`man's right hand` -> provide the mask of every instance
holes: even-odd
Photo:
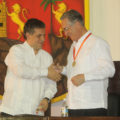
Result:
[[[57,69],[56,71],[55,66],[56,65],[52,64],[48,67],[48,77],[47,75],[48,78],[53,80],[57,82],[58,81],[60,81],[62,76],[61,75],[58,71],[57,73]]]

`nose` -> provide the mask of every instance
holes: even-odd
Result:
[[[40,39],[42,43],[43,41],[44,43],[45,37],[45,35],[42,35]]]
[[[69,35],[69,31],[67,30],[65,31],[64,32],[65,36],[68,37]]]

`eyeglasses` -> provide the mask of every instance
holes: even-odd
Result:
[[[66,32],[67,31],[75,24],[76,20],[75,20],[70,24],[68,25],[70,26],[63,28],[63,32]]]
[[[65,32],[69,30],[73,24],[72,24],[67,27],[63,28],[63,32]]]

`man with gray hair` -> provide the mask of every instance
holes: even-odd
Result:
[[[108,46],[107,42],[98,37],[94,36],[91,32],[92,31],[87,31],[87,30],[84,25],[84,21],[80,13],[74,10],[69,10],[62,15],[61,19],[62,23],[61,23],[64,34],[68,37],[70,37],[73,42],[70,49],[67,59],[68,62],[66,68],[65,66],[62,72],[62,73],[66,74],[68,79],[67,84],[68,90],[68,94],[67,99],[69,116],[106,116],[107,114],[107,98],[108,94],[107,92],[108,82],[108,78],[113,76],[115,72],[115,70],[110,53],[109,44]]]

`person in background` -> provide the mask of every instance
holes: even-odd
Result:
[[[114,64],[113,64],[108,43],[102,39],[92,34],[91,31],[87,31],[87,30],[84,25],[84,21],[80,13],[75,10],[69,10],[62,15],[61,19],[62,23],[61,23],[64,34],[68,37],[70,37],[73,42],[70,49],[67,59],[68,62],[66,68],[65,66],[62,72],[62,73],[66,74],[68,79],[67,83],[68,91],[67,99],[68,109],[68,113],[70,117],[83,116],[106,116],[107,114],[107,99],[108,95],[107,91],[108,83],[108,78],[113,76],[115,72]],[[58,70],[62,69],[62,67],[58,66],[57,67]]]
[[[37,19],[31,18],[25,23],[24,30],[24,37],[26,41],[22,44],[15,45],[11,47],[8,54],[5,59],[5,63],[7,66],[7,73],[5,79],[5,85],[4,87],[5,89],[2,101],[2,103],[0,106],[0,111],[2,116],[11,116],[25,114],[36,115],[43,116],[48,107],[48,103],[50,99],[54,96],[57,90],[55,81],[59,81],[61,77],[60,73],[56,72],[54,68],[53,61],[51,55],[42,49],[43,44],[45,39],[45,24],[41,21]],[[49,79],[53,79],[54,81],[53,81]]]

